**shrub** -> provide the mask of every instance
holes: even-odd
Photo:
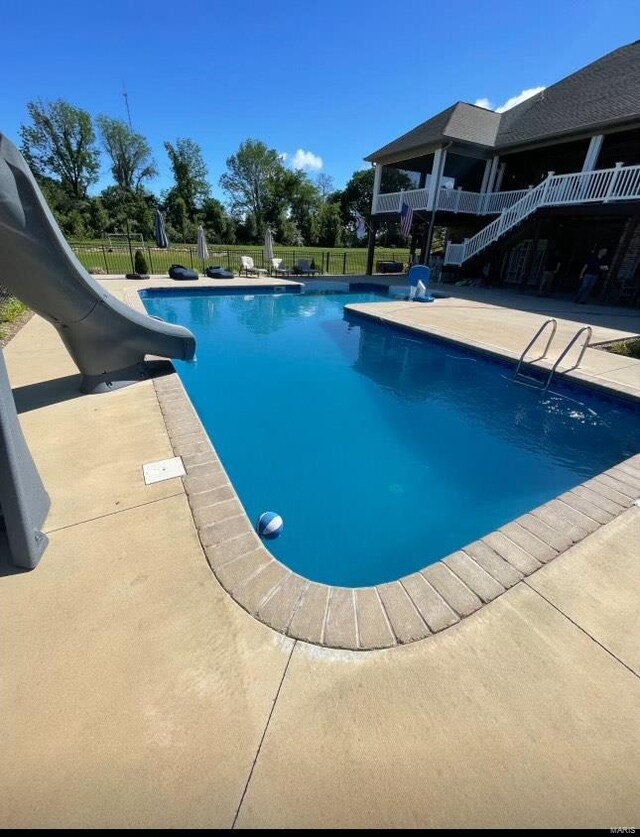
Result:
[[[144,275],[148,274],[148,265],[145,256],[141,250],[136,250],[134,257],[134,261],[135,273],[140,275]]]
[[[635,358],[640,358],[640,339],[629,339],[631,340],[620,341],[608,345],[604,347],[607,351],[624,356]]]
[[[10,298],[5,302],[0,305],[0,322],[5,322],[9,323],[14,321],[20,317],[28,308],[20,301],[14,298]]]

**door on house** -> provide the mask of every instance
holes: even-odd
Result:
[[[536,287],[539,281],[545,254],[548,243],[546,239],[528,239],[521,242],[509,251],[506,258],[503,271],[503,284],[508,285],[515,285],[527,287]]]

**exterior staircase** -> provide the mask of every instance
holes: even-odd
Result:
[[[640,165],[625,167],[618,163],[614,168],[557,175],[550,173],[546,179],[505,210],[493,221],[473,236],[462,243],[448,243],[444,261],[445,265],[462,265],[514,229],[541,207],[619,201],[640,200]]]

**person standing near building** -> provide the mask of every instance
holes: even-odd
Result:
[[[561,265],[560,256],[556,249],[552,247],[548,251],[545,257],[541,279],[538,287],[537,296],[541,297],[550,295]]]
[[[574,301],[580,304],[584,304],[588,301],[591,291],[597,282],[608,269],[607,256],[607,248],[602,248],[596,253],[592,252],[582,269],[580,275],[581,283],[577,294]]]

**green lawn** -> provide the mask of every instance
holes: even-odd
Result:
[[[328,275],[361,275],[366,272],[367,250],[362,248],[282,247],[275,245],[274,256],[283,259],[286,266],[291,267],[301,258],[315,263],[317,269]],[[71,242],[71,246],[81,262],[87,269],[114,274],[131,273],[131,258],[127,245],[112,244],[102,241],[87,242]],[[148,264],[150,274],[166,273],[171,264],[180,264],[202,271],[202,264],[197,257],[195,244],[177,244],[166,250],[160,250],[149,243],[141,247],[132,244],[133,250],[142,249]],[[254,245],[208,245],[209,257],[205,265],[221,265],[238,273],[241,265],[240,256],[245,255],[252,257],[257,267],[266,267],[262,247]],[[406,265],[409,255],[409,248],[376,248],[375,261],[399,261]]]

